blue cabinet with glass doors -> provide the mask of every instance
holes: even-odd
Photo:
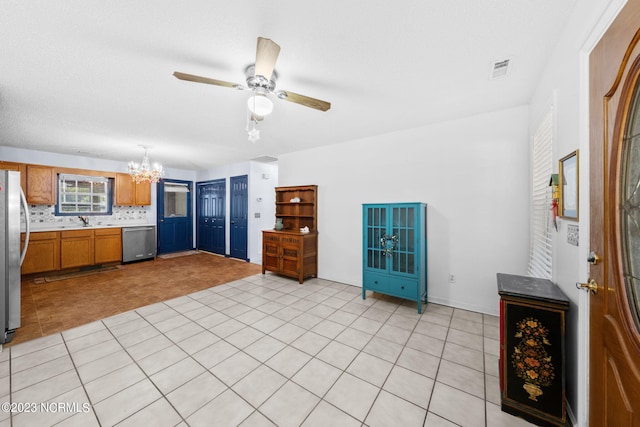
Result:
[[[395,203],[391,204],[363,204],[363,276],[362,297],[366,300],[366,291],[372,291],[410,300],[416,301],[418,313],[421,313],[421,305],[427,298],[427,205],[423,203]]]

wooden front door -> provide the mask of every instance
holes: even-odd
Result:
[[[640,426],[640,97],[640,1],[632,0],[626,5],[590,55],[590,244],[592,253],[600,258],[590,257],[590,282],[597,291],[590,296],[590,426]]]

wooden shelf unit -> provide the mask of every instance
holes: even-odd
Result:
[[[317,231],[317,185],[308,185],[302,186],[276,187],[276,218],[281,218],[284,226],[283,230],[298,231],[305,226],[309,228],[309,231]],[[295,198],[299,198],[301,202],[290,202]]]
[[[317,185],[300,186],[276,187],[276,218],[282,220],[283,226],[282,231],[270,230],[263,231],[262,273],[268,270],[280,274],[298,279],[299,283],[303,283],[304,279],[310,277],[317,277]],[[306,233],[299,232],[302,227],[308,227],[310,232]],[[295,198],[299,198],[300,202],[290,202]]]

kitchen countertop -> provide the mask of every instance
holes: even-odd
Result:
[[[47,232],[56,231],[77,230],[88,229],[111,228],[136,227],[137,226],[155,226],[155,224],[143,222],[144,223],[136,222],[126,222],[100,222],[92,223],[88,226],[84,226],[81,224],[50,224],[36,225],[32,224],[30,228],[30,232]],[[24,224],[21,228],[21,232],[25,232]]]

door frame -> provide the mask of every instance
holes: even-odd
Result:
[[[580,211],[579,232],[579,240],[586,243],[579,246],[579,271],[578,282],[583,283],[588,283],[590,275],[589,264],[587,260],[590,250],[591,219],[590,208],[590,178],[591,172],[590,161],[590,68],[589,59],[591,53],[629,0],[612,0],[601,13],[599,19],[585,39],[579,53],[579,115],[580,179],[580,192],[579,207]],[[591,314],[589,292],[579,292],[578,338],[578,372],[590,372],[590,318]],[[589,393],[590,385],[589,375],[579,375],[578,379],[577,400],[582,403],[574,414],[567,405],[572,420],[579,425],[589,426],[590,401],[591,397]]]
[[[590,90],[589,55],[626,3],[627,0],[613,0],[605,9],[591,32],[586,38],[579,52],[579,133],[581,165],[580,170],[580,188],[579,209],[581,213],[579,224],[579,241],[584,242],[589,242],[590,236],[590,187],[589,178],[590,174],[589,105]],[[585,292],[579,292],[578,309],[578,353],[577,368],[578,372],[589,372],[590,367],[589,360],[590,343],[589,336],[590,332],[589,323],[590,316],[589,295]],[[587,375],[579,375],[577,387],[577,402],[584,402],[577,408],[566,407],[573,421],[577,421],[578,425],[588,425],[589,413],[589,379]],[[586,260],[590,251],[588,244],[581,244],[578,249],[579,275],[577,279],[582,283],[587,283],[589,278],[589,265]]]

